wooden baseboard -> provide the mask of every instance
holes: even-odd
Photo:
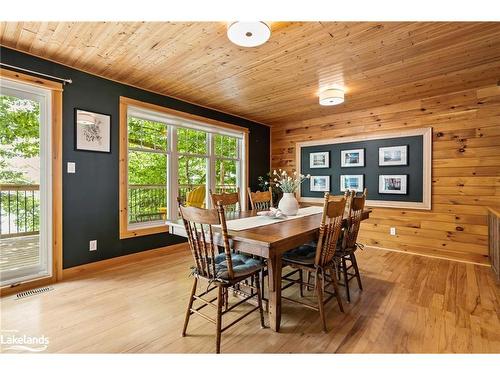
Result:
[[[65,280],[87,274],[92,273],[113,267],[133,262],[135,262],[156,257],[168,255],[174,253],[188,250],[187,243],[182,243],[168,246],[144,251],[95,262],[69,268],[63,270],[62,275],[62,279]]]
[[[471,264],[483,266],[487,267],[491,267],[491,264],[484,262],[478,262],[473,260],[461,259],[455,258],[451,256],[439,255],[434,255],[415,252],[397,249],[387,248],[369,245],[365,245],[363,249],[371,249],[369,248],[388,251],[393,252],[403,253],[420,256],[425,257],[440,259],[444,259],[445,260]]]
[[[15,286],[5,286],[0,288],[0,296],[7,296],[27,290],[44,286],[57,283],[59,281],[65,280],[95,272],[104,270],[113,267],[146,259],[154,258],[188,250],[187,243],[182,243],[144,251],[91,263],[62,270],[62,278],[57,281],[55,276],[42,278],[25,282]]]

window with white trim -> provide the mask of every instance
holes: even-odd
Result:
[[[242,193],[246,184],[246,170],[244,153],[245,147],[245,133],[150,110],[129,105],[127,109],[127,210],[128,216],[127,227],[131,229],[152,227],[165,224],[165,220],[177,219],[177,198],[179,197],[187,204],[200,207],[210,207],[209,191],[222,192],[233,192],[239,189]],[[242,194],[241,201],[245,204]]]

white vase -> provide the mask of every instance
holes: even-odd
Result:
[[[293,216],[297,214],[299,207],[299,206],[298,202],[293,193],[283,193],[283,196],[279,202],[278,207],[285,215],[289,216]]]

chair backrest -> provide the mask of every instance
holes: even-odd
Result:
[[[367,188],[364,188],[363,192],[361,193],[362,192],[357,193],[356,191],[352,190],[346,190],[345,194],[347,197],[346,208],[345,210],[347,215],[351,210],[351,204],[354,197],[358,197],[361,196],[366,198],[367,196]],[[339,197],[343,197],[341,196],[335,196],[336,198]]]
[[[186,194],[186,206],[190,206],[195,207],[204,208],[205,204],[205,201],[206,189],[204,185],[200,186],[199,186]]]
[[[270,186],[268,191],[263,191],[251,192],[250,188],[248,188],[249,197],[250,197],[251,206],[252,210],[258,210],[260,211],[265,210],[269,210],[272,206],[273,208],[272,190]]]
[[[215,194],[210,189],[210,195],[213,207],[216,207],[219,200],[224,207],[226,211],[241,211],[239,187],[236,192],[232,193],[225,193]]]
[[[358,197],[353,197],[351,203],[349,213],[347,220],[347,226],[343,234],[342,249],[350,249],[355,248],[358,235],[362,218],[363,211],[365,206],[366,197],[364,194]]]
[[[196,270],[199,275],[211,279],[218,279],[215,261],[215,257],[218,252],[216,250],[217,245],[214,241],[214,232],[211,226],[220,225],[221,229],[225,255],[226,255],[227,273],[229,278],[233,278],[234,274],[230,248],[225,217],[224,208],[221,202],[217,202],[216,209],[205,209],[194,207],[183,207],[179,199],[179,210],[186,230],[189,246],[196,266]]]
[[[352,190],[346,190],[344,194],[345,195],[330,195],[330,199],[340,200],[342,199],[346,199],[345,209],[345,213],[347,216],[348,212],[349,214],[351,201],[356,192]]]
[[[341,198],[335,197],[330,197],[328,191],[325,196],[323,211],[320,227],[315,260],[315,264],[322,267],[330,263],[334,255],[338,239],[342,229],[342,223],[344,215],[347,194]]]

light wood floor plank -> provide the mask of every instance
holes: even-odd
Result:
[[[281,333],[260,328],[257,312],[222,334],[222,353],[500,353],[500,287],[496,285],[489,267],[480,266],[375,249],[366,249],[358,253],[364,288],[361,293],[352,282],[352,304],[343,304],[347,312],[341,313],[335,303],[329,303],[326,310],[329,333],[322,333],[317,312],[284,301]],[[212,353],[214,348],[214,326],[193,315],[188,330],[188,336],[183,338],[180,334],[191,283],[189,275],[191,257],[187,249],[97,272],[56,284],[53,291],[17,301],[13,295],[1,298],[1,329],[16,329],[20,334],[49,336],[48,352],[63,353]],[[297,291],[291,288],[283,293],[298,298]],[[235,310],[239,313],[246,311],[247,306],[241,306]]]

